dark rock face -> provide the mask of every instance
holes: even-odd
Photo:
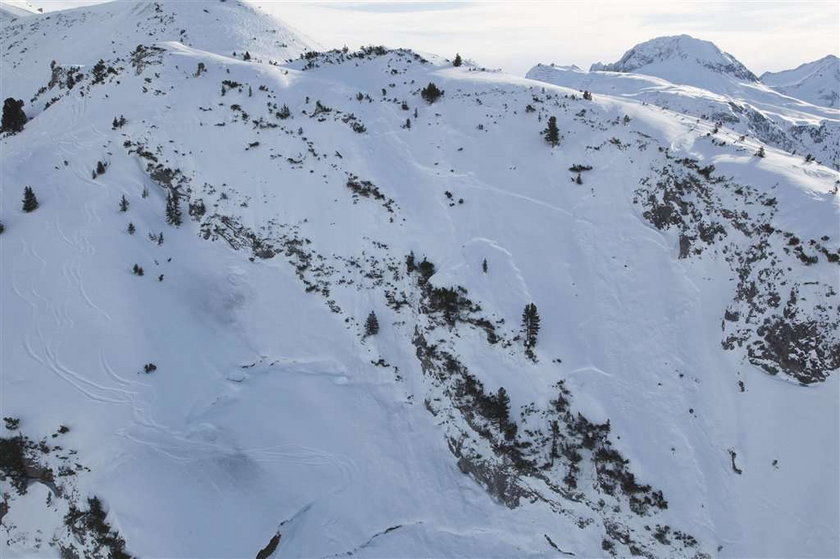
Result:
[[[745,346],[747,359],[770,374],[780,374],[805,385],[823,381],[840,366],[840,306],[835,288],[821,281],[791,280],[790,270],[816,265],[837,265],[840,260],[837,250],[824,246],[827,239],[802,241],[791,233],[776,228],[773,224],[777,201],[751,188],[714,175],[714,167],[701,168],[694,160],[672,158],[666,153],[667,163],[643,181],[636,193],[636,203],[642,207],[642,216],[657,229],[678,232],[679,258],[700,257],[708,252],[727,261],[737,280],[733,300],[723,312],[723,348],[731,350]]]

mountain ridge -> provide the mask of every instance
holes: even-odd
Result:
[[[244,556],[265,549],[282,556],[385,555],[580,556],[644,554],[689,557],[780,553],[820,555],[837,546],[836,451],[836,376],[833,278],[838,253],[836,171],[701,121],[614,96],[585,99],[574,89],[452,64],[402,49],[303,51],[287,63],[200,48],[161,35],[142,45],[89,40],[88,67],[69,58],[41,71],[58,45],[10,50],[30,119],[20,133],[3,135],[2,246],[3,410],[10,438],[26,441],[23,491],[10,490],[2,525],[4,552],[24,556],[43,546],[95,557],[119,547],[139,556]],[[519,321],[532,302],[542,320],[534,347],[525,346]],[[22,186],[32,185],[41,204],[32,214],[19,211]],[[552,147],[542,135],[551,116],[556,118],[560,144]],[[89,34],[80,17],[66,31]],[[364,326],[372,311],[378,319],[377,333]],[[106,535],[85,528],[106,521]],[[430,102],[429,82],[443,93]],[[250,27],[227,32],[246,38]]]
[[[761,81],[784,94],[803,99],[814,104],[835,108],[840,107],[840,59],[834,55],[828,55],[816,61],[802,64],[793,69],[777,72],[765,72],[761,77]]]

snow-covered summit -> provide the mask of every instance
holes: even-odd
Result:
[[[829,55],[818,60],[803,64],[794,69],[777,72],[767,72],[761,75],[761,81],[781,93],[804,100],[817,105],[835,108],[840,107],[840,59],[834,55]]]
[[[840,83],[836,66],[836,58],[829,57],[785,74],[766,77],[770,82],[781,84],[774,88],[758,80],[755,75],[734,58],[710,42],[681,35],[674,37],[660,37],[634,46],[615,64],[594,64],[588,73],[575,67],[538,64],[527,73],[527,77],[571,88],[634,99],[680,113],[714,121],[746,135],[753,135],[767,143],[793,153],[808,154],[827,165],[840,169],[840,114],[831,104],[832,97],[836,103],[836,83]],[[821,95],[824,102],[813,104]]]
[[[637,45],[625,53],[618,62],[609,64],[597,63],[592,65],[591,71],[631,72],[660,77],[676,83],[688,84],[709,89],[709,75],[716,75],[740,81],[757,82],[758,78],[733,56],[720,50],[714,43],[685,35],[678,35],[655,38]]]
[[[16,96],[30,88],[34,80],[43,81],[44,76],[49,76],[51,61],[63,66],[89,67],[101,59],[107,59],[128,52],[139,44],[149,45],[164,42],[178,42],[191,48],[223,56],[248,57],[251,61],[282,63],[318,46],[280,20],[251,4],[238,0],[203,2],[168,0],[142,0],[138,1],[119,1],[48,13],[35,18],[29,17],[5,25],[0,43],[4,58],[4,96]]]

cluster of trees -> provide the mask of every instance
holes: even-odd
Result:
[[[430,104],[436,102],[444,93],[444,91],[438,88],[434,83],[430,82],[426,87],[421,90],[421,97],[425,100]]]

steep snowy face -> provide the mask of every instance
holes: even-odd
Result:
[[[29,119],[20,131],[0,135],[0,259],[3,497],[0,556],[70,553],[82,557],[202,557],[631,556],[663,557],[828,556],[838,547],[838,377],[840,345],[836,275],[840,266],[838,172],[708,122],[641,103],[442,62],[407,50],[380,47],[307,53],[286,64],[197,48],[167,37],[126,45],[84,67],[61,61],[62,45],[87,40],[95,53],[115,49],[81,18],[38,52],[58,61],[21,93]],[[232,21],[251,21],[250,8],[229,2]],[[24,68],[32,51],[13,49],[9,65]],[[207,31],[213,36],[250,36],[234,28]]]
[[[115,1],[88,7],[45,14],[41,17],[18,20],[3,26],[1,43],[4,59],[4,78],[2,86],[4,96],[22,97],[34,84],[48,82],[53,62],[63,67],[77,67],[83,72],[101,59],[110,59],[139,45],[171,41],[219,55],[265,63],[283,63],[312,48],[314,44],[280,21],[239,0],[209,2],[168,0],[148,1]]]
[[[619,61],[611,64],[596,63],[592,65],[591,71],[632,72],[660,77],[675,83],[682,83],[710,89],[710,81],[716,81],[715,76],[746,82],[757,82],[758,78],[742,64],[731,55],[722,51],[711,42],[697,39],[687,35],[680,35],[656,38],[637,45],[625,53]]]
[[[762,82],[783,94],[802,99],[814,104],[834,108],[840,108],[840,59],[834,55],[829,55],[823,58],[813,62],[803,64],[794,69],[778,72],[765,72],[761,77]]]

